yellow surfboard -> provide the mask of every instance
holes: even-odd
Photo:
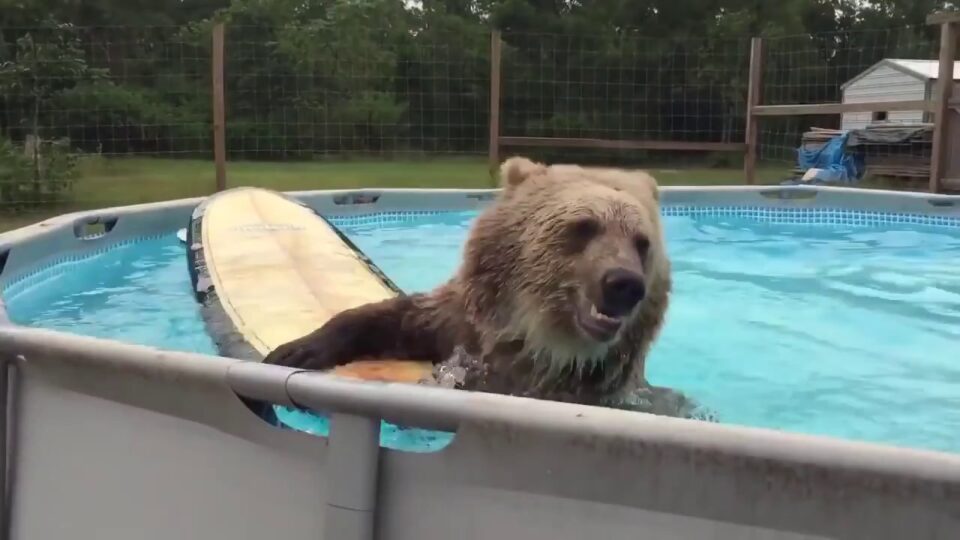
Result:
[[[314,331],[340,311],[403,294],[350,240],[324,218],[296,200],[274,191],[245,187],[228,190],[209,197],[194,211],[186,236],[189,268],[193,285],[209,332],[224,356],[260,360],[280,345]],[[360,360],[333,370],[336,374],[369,380],[415,383],[432,377],[432,365],[428,362],[392,360]]]

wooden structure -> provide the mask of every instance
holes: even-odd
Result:
[[[499,126],[500,104],[501,72],[501,56],[502,42],[500,30],[494,30],[491,34],[491,66],[490,89],[490,109],[489,160],[491,177],[495,175],[500,163],[499,152],[499,136],[500,130]]]
[[[751,50],[749,70],[745,139],[746,152],[744,162],[744,175],[747,185],[756,183],[755,171],[758,155],[759,120],[755,109],[761,103],[762,81],[762,70],[764,51],[762,39],[754,37],[751,42]]]
[[[214,158],[216,174],[216,192],[226,190],[225,107],[224,88],[224,25],[221,21],[213,25],[212,38],[212,89]]]
[[[754,38],[751,44],[745,137],[744,142],[697,142],[650,140],[624,140],[505,136],[500,133],[500,70],[502,41],[499,32],[494,31],[491,47],[491,86],[489,151],[490,169],[493,174],[499,165],[500,146],[589,148],[632,150],[690,150],[744,152],[744,175],[746,184],[755,184],[759,130],[758,123],[765,117],[772,117],[908,111],[918,111],[933,121],[934,129],[931,144],[931,157],[928,176],[930,191],[960,190],[960,100],[953,101],[953,68],[956,57],[960,12],[939,12],[928,16],[927,23],[941,26],[941,40],[938,64],[938,76],[931,99],[898,100],[857,103],[835,103],[762,105],[762,69],[764,54],[764,44],[761,38]]]
[[[928,178],[930,192],[939,192],[945,189],[960,190],[960,117],[957,113],[957,107],[950,105],[953,87],[953,71],[956,54],[960,12],[941,12],[928,16],[927,23],[941,25],[938,78],[931,100],[884,101],[859,103],[797,104],[768,106],[752,103],[748,103],[748,119],[760,116],[789,116],[835,114],[857,112],[920,111],[930,113],[934,124],[934,131],[931,143],[931,159]],[[749,169],[752,165],[748,160],[746,175],[748,182],[753,173]],[[751,77],[755,76],[751,69]]]
[[[490,174],[495,174],[499,166],[500,156],[499,150],[502,146],[525,147],[580,148],[622,150],[665,150],[731,152],[745,152],[749,149],[746,143],[735,142],[644,140],[636,140],[585,138],[535,137],[519,136],[505,136],[500,133],[499,125],[500,113],[501,61],[502,41],[500,32],[495,30],[492,34],[491,50],[490,105],[489,164]]]
[[[953,72],[960,26],[960,12],[937,12],[927,18],[928,24],[940,26],[941,39],[938,66],[938,77],[930,99],[845,103],[763,105],[762,100],[762,68],[764,60],[764,41],[756,37],[751,42],[745,135],[744,142],[644,140],[621,140],[590,138],[568,138],[507,136],[500,132],[502,39],[500,31],[491,32],[490,104],[488,154],[491,175],[495,175],[500,163],[501,146],[610,149],[617,150],[657,150],[739,152],[744,153],[744,179],[747,184],[755,183],[755,171],[758,158],[759,124],[764,117],[772,117],[908,111],[919,111],[930,118],[934,127],[930,145],[929,190],[934,193],[947,189],[960,191],[960,99],[954,99]],[[212,40],[212,79],[213,141],[217,192],[227,188],[226,171],[224,72],[224,23],[213,25]]]
[[[933,124],[909,124],[896,122],[891,124],[875,123],[851,130],[812,127],[802,134],[801,148],[806,151],[816,151],[823,148],[835,137],[849,130],[850,136],[847,142],[847,147],[863,156],[866,168],[865,175],[873,177],[888,177],[910,182],[925,181],[930,177],[931,151]],[[807,172],[798,166],[793,169],[794,174],[801,175]]]
[[[933,94],[938,78],[938,59],[921,59],[884,58],[856,75],[841,85],[842,103],[906,100],[924,100]],[[918,124],[931,122],[931,111],[915,110],[916,111],[847,112],[842,114],[841,125],[842,130],[861,129],[878,123],[889,122],[899,124]],[[955,82],[960,72],[955,61],[953,78]]]
[[[958,28],[960,21],[960,12],[947,13],[943,12],[934,14],[928,17],[927,24],[939,24],[941,28],[938,83],[935,88],[934,99],[934,128],[931,155],[930,191],[936,192],[943,188],[960,191],[960,121],[956,105],[951,104],[954,85],[952,81],[957,48]]]

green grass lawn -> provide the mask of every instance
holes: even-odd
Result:
[[[493,187],[485,159],[478,157],[413,160],[285,162],[229,162],[227,169],[228,186],[258,186],[282,191],[369,187],[476,188]],[[0,211],[0,231],[11,229],[69,211],[201,196],[211,193],[215,185],[215,173],[212,161],[139,158],[89,159],[81,164],[81,174],[74,188],[74,202],[14,215]],[[650,170],[663,185],[708,185],[741,184],[744,177],[740,169],[654,169]],[[784,178],[786,167],[759,169],[759,182],[770,183]]]

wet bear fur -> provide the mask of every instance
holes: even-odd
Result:
[[[280,346],[265,359],[265,363],[321,371],[362,359],[424,360],[440,366],[454,358],[467,369],[460,386],[465,389],[584,404],[619,407],[682,416],[690,405],[680,394],[648,385],[644,375],[646,357],[664,322],[671,290],[671,273],[660,221],[658,184],[653,177],[641,171],[571,165],[546,165],[516,156],[501,164],[501,194],[476,219],[469,232],[460,266],[448,281],[429,292],[405,295],[345,310],[314,332]]]

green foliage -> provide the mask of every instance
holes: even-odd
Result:
[[[45,113],[50,109],[50,102],[84,81],[95,80],[103,74],[101,70],[90,68],[85,59],[78,38],[69,25],[58,25],[52,39],[36,40],[33,33],[26,33],[16,40],[13,54],[0,61],[0,94],[4,95],[8,108],[6,112],[9,131],[18,131],[24,134],[25,144],[20,148],[6,138],[0,138],[0,202],[22,206],[38,205],[65,199],[69,196],[76,173],[77,156],[69,146],[69,140],[58,136],[45,140],[42,125]]]
[[[36,0],[9,2],[0,15],[0,132],[20,144],[29,136],[50,139],[65,137],[85,153],[209,156],[211,146],[211,30],[215,21],[226,22],[227,147],[231,159],[314,159],[318,156],[402,152],[485,153],[488,127],[490,29],[501,28],[504,37],[501,124],[504,134],[525,135],[736,141],[743,137],[749,38],[760,35],[768,38],[769,103],[836,101],[841,82],[884,56],[930,57],[936,30],[923,23],[927,12],[957,3],[937,0],[619,0],[596,2],[532,0],[424,0],[416,4],[392,0]],[[770,121],[771,130],[783,131],[797,127]],[[633,152],[634,159],[654,153]]]
[[[385,149],[388,140],[396,140],[402,133],[404,127],[402,123],[407,104],[395,101],[395,96],[388,92],[368,90],[364,90],[346,100],[342,107],[335,116],[335,120],[348,126],[354,135],[361,138],[365,147],[376,149]]]
[[[0,202],[5,210],[19,210],[68,200],[72,193],[73,184],[78,177],[78,155],[69,148],[68,141],[62,139],[43,141],[26,149],[13,143],[5,138],[0,138]]]
[[[31,102],[46,100],[81,81],[95,78],[104,74],[104,70],[90,68],[86,62],[79,37],[72,26],[65,24],[54,26],[51,32],[47,32],[39,39],[32,33],[26,33],[16,39],[12,55],[0,61],[0,92],[9,95],[18,96]]]
[[[23,150],[18,148],[10,140],[0,137],[0,202],[15,201],[14,193],[18,193],[25,179],[29,179],[32,175],[32,162],[24,154]]]
[[[188,150],[197,151],[208,151],[211,147],[209,131],[210,101],[206,92],[191,99],[173,103],[157,90],[128,85],[122,86],[110,80],[100,80],[81,83],[60,93],[51,105],[60,112],[57,119],[64,127],[60,129],[85,151],[110,154],[134,152],[142,154],[164,153]]]

